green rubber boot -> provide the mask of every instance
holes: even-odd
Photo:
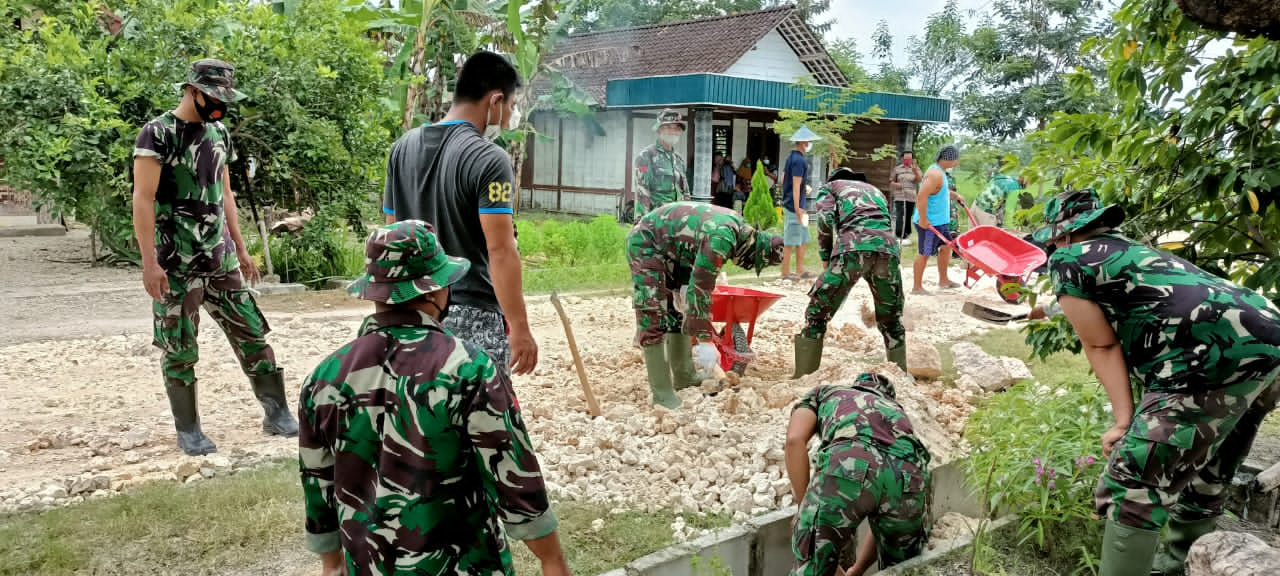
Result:
[[[793,378],[799,378],[814,372],[820,367],[823,346],[823,339],[811,339],[797,333],[794,338],[795,370]]]
[[[671,369],[673,386],[675,390],[679,390],[700,385],[701,381],[693,364],[692,353],[692,347],[689,337],[684,334],[677,333],[665,335],[665,342],[666,357]]]
[[[654,404],[658,404],[670,409],[675,409],[681,407],[681,401],[676,395],[672,384],[670,368],[666,361],[664,347],[661,343],[643,347],[643,355],[649,383]]]
[[[904,373],[909,373],[906,358],[906,350],[905,344],[898,347],[887,351],[887,359],[896,364],[902,369]]]
[[[293,414],[289,409],[284,386],[284,377],[282,371],[278,370],[276,372],[252,377],[251,382],[254,393],[264,410],[263,431],[268,434],[290,437],[298,436],[298,424]]]
[[[190,456],[198,456],[213,453],[217,451],[216,445],[203,433],[198,412],[196,383],[186,386],[166,386],[166,390],[174,420],[178,445],[183,452]]]
[[[1109,519],[1106,524],[1098,576],[1142,576],[1150,573],[1159,538],[1159,531],[1147,530],[1127,526]]]
[[[1171,516],[1169,521],[1167,538],[1155,558],[1152,569],[1152,573],[1168,576],[1183,576],[1186,572],[1186,559],[1192,544],[1201,537],[1215,531],[1217,527],[1217,517],[1194,521],[1181,521]]]

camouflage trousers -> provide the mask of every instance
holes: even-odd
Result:
[[[1099,514],[1126,525],[1149,530],[1159,530],[1172,516],[1184,521],[1193,521],[1221,516],[1227,495],[1224,487],[1231,482],[1250,449],[1262,422],[1280,399],[1280,369],[1268,369],[1221,389],[1191,394],[1151,392],[1144,395],[1125,437],[1117,443],[1096,491],[1096,506]]]
[[[448,314],[442,323],[443,327],[455,336],[468,341],[480,347],[492,359],[499,369],[509,376],[511,353],[505,318],[500,312],[467,305],[449,304]]]
[[[803,501],[799,506],[792,541],[794,560],[791,576],[829,576],[836,573],[843,549],[853,543],[857,526],[866,518],[876,540],[881,569],[900,563],[920,553],[928,538],[927,518],[929,505],[930,474],[927,469],[906,460],[886,455],[869,448],[859,441],[842,441],[822,448],[815,456],[815,470]]]
[[[273,350],[264,337],[271,329],[249,290],[244,287],[239,269],[219,276],[202,276],[183,278],[168,276],[169,289],[162,302],[153,302],[153,344],[163,351],[162,372],[166,386],[191,386],[196,381],[194,368],[198,360],[198,333],[201,306],[205,309],[224,332],[245,374],[250,377],[272,373],[278,370]]]
[[[633,301],[637,322],[636,345],[643,347],[662,343],[666,333],[680,333],[684,320],[683,314],[675,308],[675,292],[688,283],[692,272],[690,268],[671,265],[668,259],[655,255],[642,230],[635,230],[628,237],[628,259],[633,281]]]
[[[888,352],[905,346],[905,328],[902,322],[904,303],[903,289],[898,257],[892,255],[873,252],[848,252],[832,258],[809,292],[810,302],[805,312],[806,326],[801,333],[807,338],[820,339],[824,336],[829,322],[848,297],[850,291],[860,278],[865,278],[871,289],[877,326]]]

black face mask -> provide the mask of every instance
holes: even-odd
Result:
[[[429,301],[430,304],[436,308],[438,312],[438,316],[437,320],[440,322],[444,322],[444,321],[448,315],[449,304],[446,300],[446,305],[442,308],[433,301]],[[451,295],[448,297],[451,298]]]
[[[215,100],[204,94],[200,94],[198,98],[194,101],[195,108],[202,121],[207,122],[212,122],[219,121],[225,118],[227,111],[227,107],[226,103]]]

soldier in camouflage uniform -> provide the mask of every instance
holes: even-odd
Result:
[[[889,359],[906,370],[905,329],[901,321],[904,299],[899,263],[899,243],[894,235],[892,219],[884,195],[875,187],[863,181],[855,181],[855,174],[847,168],[839,168],[832,173],[826,186],[819,190],[816,206],[819,252],[825,268],[809,292],[810,303],[805,313],[806,327],[795,338],[795,379],[813,372],[820,366],[824,337],[828,323],[844,302],[852,288],[860,278],[865,277],[872,293],[878,329],[881,333]]]
[[[896,400],[893,384],[883,375],[863,373],[850,384],[819,385],[807,393],[794,408],[787,433],[785,450],[788,475],[798,510],[791,544],[795,560],[791,576],[829,576],[836,573],[843,549],[852,542],[856,529],[863,519],[869,520],[872,535],[861,549],[851,575],[860,576],[870,565],[878,549],[881,570],[919,554],[928,538],[927,518],[930,489],[929,452],[915,435],[912,424]],[[816,434],[821,441],[814,458],[815,471],[811,479],[807,443]]]
[[[660,113],[653,128],[658,134],[658,141],[642,150],[634,159],[634,221],[638,222],[645,214],[668,203],[691,199],[686,171],[687,165],[684,158],[674,147],[680,142],[686,126],[678,112],[667,109]]]
[[[373,231],[367,242],[366,273],[349,287],[354,295],[376,303],[376,312],[364,320],[355,338],[322,361],[304,383],[300,403],[299,461],[305,506],[306,548],[322,556],[323,574],[374,575],[514,575],[507,537],[523,540],[541,562],[542,574],[568,575],[558,539],[556,514],[551,510],[542,475],[509,378],[481,347],[453,336],[439,323],[448,308],[449,290],[470,268],[469,260],[446,256],[429,224],[406,219]]]
[[[265,412],[264,432],[288,437],[297,434],[297,424],[287,406],[283,374],[265,337],[270,328],[245,283],[258,280],[258,272],[241,236],[227,166],[236,156],[227,129],[219,120],[225,116],[227,104],[243,97],[234,87],[234,69],[218,59],[194,62],[179,106],[144,125],[137,138],[134,151],[134,225],[144,265],[144,285],[153,299],[154,344],[163,351],[162,372],[177,432],[177,444],[189,456],[216,452],[216,445],[201,431],[194,368],[198,358],[197,335],[202,305],[226,335]]]
[[[1181,574],[1188,549],[1198,537],[1214,530],[1226,497],[1225,488],[1247,454],[1262,421],[1280,400],[1280,312],[1261,295],[1208,273],[1178,257],[1153,249],[1110,231],[1123,222],[1125,214],[1116,206],[1102,206],[1093,191],[1071,191],[1054,198],[1045,206],[1046,227],[1036,233],[1037,240],[1057,246],[1049,265],[1059,304],[1081,339],[1093,370],[1110,397],[1116,425],[1102,436],[1103,451],[1111,458],[1097,489],[1097,512],[1107,520],[1099,573],[1103,576],[1146,574],[1151,567],[1165,574]],[[1166,524],[1169,529],[1165,550],[1155,558],[1159,532]],[[1132,386],[1142,393],[1135,411]]]
[[[986,187],[975,200],[974,207],[979,213],[974,215],[979,218],[979,223],[999,226],[1003,226],[1007,215],[1017,203],[1015,196],[1022,191],[1022,187],[1018,180],[999,171],[1006,165],[1002,159],[999,165],[989,181]],[[991,218],[985,218],[983,214],[987,215]]]
[[[673,390],[692,386],[699,382],[692,364],[690,336],[699,340],[700,357],[708,359],[715,349],[710,343],[714,331],[710,318],[711,296],[720,269],[730,260],[747,269],[759,270],[780,263],[782,242],[779,236],[754,229],[732,210],[698,202],[675,202],[653,210],[638,221],[627,237],[627,254],[634,285],[634,301],[638,328],[635,343],[642,348],[654,403],[674,408],[681,405]],[[677,310],[677,299],[686,303],[683,312]]]

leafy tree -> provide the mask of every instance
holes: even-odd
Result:
[[[911,77],[918,85],[921,92],[930,96],[939,96],[950,93],[953,86],[965,79],[972,66],[972,58],[967,45],[968,39],[963,18],[956,0],[948,0],[941,11],[931,14],[926,20],[924,38],[910,37],[908,51],[910,59],[908,70]]]
[[[856,106],[864,89],[856,87],[835,90],[810,84],[802,84],[807,99],[815,101],[817,111],[781,110],[772,130],[785,138],[795,133],[802,126],[806,126],[823,139],[813,143],[814,153],[822,155],[829,159],[831,166],[836,166],[854,154],[847,138],[857,124],[867,122],[875,122],[877,118],[884,115],[885,111],[875,104],[858,113],[848,112]],[[894,156],[893,145],[874,150],[869,157],[874,160]]]
[[[820,20],[821,16],[828,12],[831,6],[831,0],[796,0],[795,5],[798,12],[812,30],[820,36],[825,34],[831,30],[835,23],[835,20]]]
[[[1083,92],[1069,93],[1065,85],[1067,74],[1079,68],[1094,69],[1098,60],[1080,49],[1088,37],[1105,35],[1106,30],[1098,29],[1095,20],[1101,6],[1098,0],[995,0],[992,13],[983,18],[984,23],[974,30],[968,41],[976,70],[969,88],[957,104],[966,127],[975,133],[998,138],[1016,137],[1030,129],[1043,128],[1056,112],[1078,112],[1088,110],[1091,102],[1081,99]]]
[[[871,56],[879,62],[878,68],[871,78],[869,87],[874,90],[897,93],[908,93],[910,71],[906,69],[895,67],[892,50],[894,41],[886,20],[880,20],[877,25],[872,37],[872,45]]]
[[[770,181],[767,176],[762,162],[758,160],[751,181],[751,190],[748,199],[743,208],[743,216],[749,224],[759,230],[767,230],[777,226],[779,218],[774,206],[770,186]]]
[[[827,49],[833,60],[852,85],[868,85],[871,81],[871,76],[867,69],[861,64],[862,56],[858,50],[856,40],[850,38],[846,39],[838,39],[827,42]]]
[[[1032,137],[1039,149],[1031,168],[1041,180],[1060,173],[1065,186],[1096,188],[1106,201],[1121,205],[1129,216],[1125,230],[1138,238],[1152,241],[1173,230],[1191,233],[1181,244],[1166,246],[1207,270],[1264,291],[1274,300],[1280,293],[1280,167],[1280,40],[1229,38],[1223,33],[1207,30],[1185,17],[1173,0],[1126,0],[1114,14],[1115,36],[1094,43],[1106,61],[1106,82],[1117,98],[1114,109],[1062,115]],[[1093,88],[1093,79],[1084,73],[1071,76],[1067,85],[1082,92]],[[1231,40],[1231,47],[1220,57],[1208,58],[1204,53],[1210,43]],[[1190,73],[1193,90],[1185,90],[1184,79]]]
[[[692,0],[679,2],[667,0],[581,0],[566,7],[564,17],[571,32],[575,33],[636,26],[640,26],[760,10],[765,6],[764,0]]]
[[[7,159],[2,179],[17,188],[29,190],[42,202],[93,227],[93,237],[115,255],[135,259],[130,212],[132,145],[141,125],[175,105],[181,93],[174,86],[183,80],[192,60],[221,56],[237,67],[237,82],[250,99],[235,106],[227,122],[240,159],[230,166],[238,198],[255,212],[259,203],[332,210],[341,219],[359,223],[361,210],[373,210],[372,198],[380,188],[391,121],[377,99],[386,92],[378,46],[368,41],[343,20],[340,0],[314,0],[282,11],[267,3],[231,3],[208,0],[123,0],[111,3],[91,0],[66,3],[32,21],[32,29],[0,28],[0,115],[7,123],[0,131],[0,157]],[[0,0],[0,14],[26,14],[23,1]],[[251,188],[245,179],[250,157],[259,166]]]

